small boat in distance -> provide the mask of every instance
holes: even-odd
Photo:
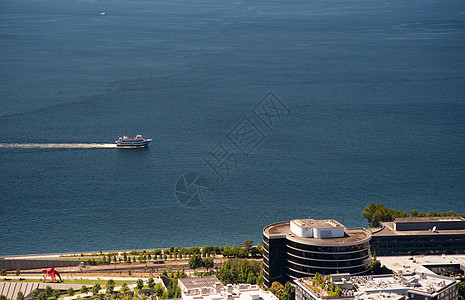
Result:
[[[143,148],[148,147],[148,144],[153,140],[151,139],[143,139],[142,135],[138,135],[135,137],[130,137],[124,136],[115,141],[117,148]]]
[[[105,16],[106,14],[106,12],[101,12],[100,14],[101,16]]]

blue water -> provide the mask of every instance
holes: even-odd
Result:
[[[465,2],[461,0],[371,0],[301,0],[279,1],[162,0],[114,1],[54,0],[0,0],[0,144],[51,143],[111,143],[121,134],[140,134],[153,139],[150,149],[125,150],[0,147],[0,255],[54,252],[155,248],[160,247],[242,243],[246,238],[261,242],[261,229],[269,223],[297,218],[334,218],[349,227],[368,225],[359,212],[370,202],[380,202],[392,208],[465,212]],[[201,160],[245,117],[253,118],[252,108],[271,90],[291,112],[280,119],[273,131],[262,131],[267,136],[247,157],[239,154],[236,168],[221,182]],[[206,177],[211,192],[200,207],[186,207],[175,198],[176,181],[187,172],[196,172]]]

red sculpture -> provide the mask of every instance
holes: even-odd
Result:
[[[55,271],[54,266],[54,264],[53,264],[51,269],[49,270],[45,270],[41,271],[46,273],[43,283],[44,282],[45,282],[49,274],[52,279],[52,282],[55,283],[55,275],[59,275],[57,276],[61,279],[59,280],[62,281],[61,277],[58,271]]]

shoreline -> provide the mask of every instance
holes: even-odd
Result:
[[[0,260],[5,259],[25,259],[54,258],[58,257],[59,258],[63,258],[64,261],[68,258],[77,258],[82,257],[83,259],[90,256],[96,256],[100,255],[100,249],[95,251],[75,252],[51,253],[40,253],[30,254],[8,255],[0,255]],[[115,253],[121,253],[125,252],[128,253],[132,251],[143,251],[144,249],[137,249],[109,250],[105,250],[101,249],[102,254]],[[153,251],[158,249],[161,250],[167,250],[171,247],[165,247],[163,248],[155,248],[145,249],[148,252]],[[197,247],[196,245],[191,247]],[[188,246],[183,248],[189,248]],[[85,256],[81,256],[81,252],[83,255]]]

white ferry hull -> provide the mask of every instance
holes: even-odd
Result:
[[[117,144],[117,148],[146,148],[148,147],[148,143],[144,144],[132,144],[128,145],[124,144]]]

